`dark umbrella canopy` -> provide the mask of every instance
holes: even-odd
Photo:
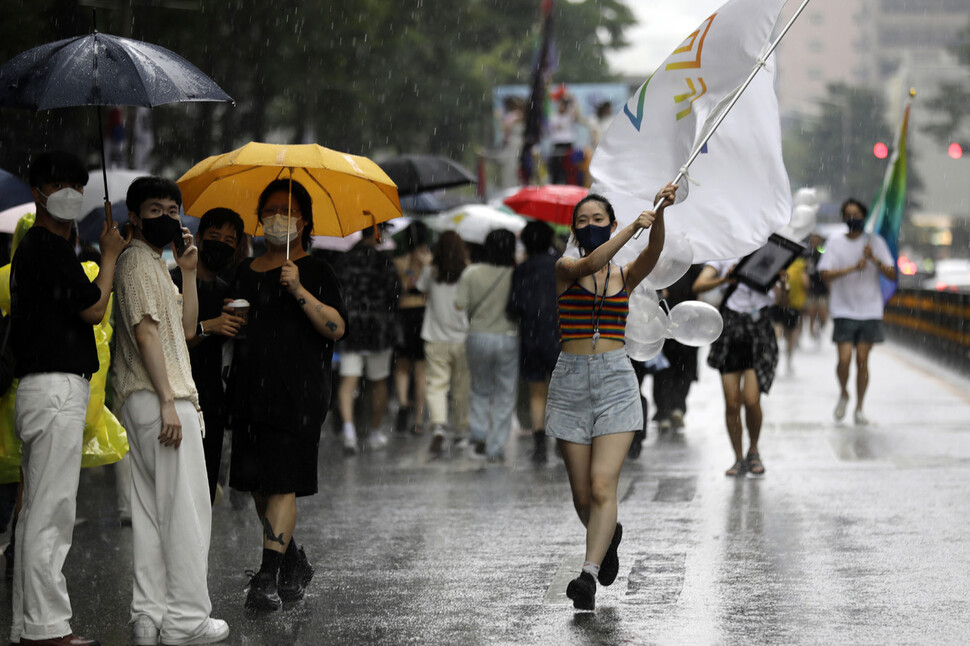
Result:
[[[192,101],[233,101],[224,91],[197,68],[180,56],[162,47],[140,41],[95,32],[87,35],[44,44],[21,53],[0,67],[0,105],[38,110],[87,105],[130,105],[151,107],[170,103]]]
[[[32,202],[34,198],[29,186],[24,182],[14,175],[4,170],[0,169],[0,211],[28,202]]]
[[[430,190],[452,187],[476,183],[476,178],[470,171],[459,164],[445,157],[434,155],[406,154],[384,160],[378,164],[397,185],[399,196],[408,195]]]

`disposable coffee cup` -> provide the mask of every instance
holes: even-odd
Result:
[[[251,304],[245,299],[236,299],[228,304],[227,307],[231,309],[233,314],[243,319],[243,323],[244,325],[248,323],[248,312]]]

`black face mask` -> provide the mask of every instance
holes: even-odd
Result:
[[[163,216],[151,219],[142,219],[142,233],[146,241],[153,246],[157,248],[163,248],[174,241],[177,237],[181,236],[181,222],[168,216],[162,215]]]
[[[864,230],[865,221],[860,218],[849,218],[846,222],[848,229],[850,233],[860,232]]]
[[[199,260],[209,269],[216,272],[220,271],[226,267],[235,254],[235,249],[228,244],[217,240],[203,240],[199,255]]]

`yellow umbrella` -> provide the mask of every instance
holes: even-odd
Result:
[[[182,192],[184,210],[189,216],[200,217],[210,209],[218,207],[231,208],[243,217],[247,232],[257,236],[261,233],[256,213],[258,197],[269,183],[278,179],[291,179],[300,183],[309,193],[313,203],[313,235],[342,237],[401,215],[401,208],[396,185],[377,164],[367,158],[334,151],[315,144],[281,145],[252,142],[236,150],[205,159],[186,172],[177,182]]]

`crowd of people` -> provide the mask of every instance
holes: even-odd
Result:
[[[524,424],[534,437],[533,462],[547,463],[551,436],[564,462],[575,510],[586,530],[585,565],[566,590],[576,609],[593,610],[597,586],[615,581],[623,529],[618,520],[617,484],[625,459],[639,457],[647,427],[647,405],[640,388],[645,373],[653,374],[654,419],[662,433],[684,427],[689,386],[697,377],[697,349],[668,339],[660,362],[632,362],[623,347],[630,294],[653,270],[664,247],[664,211],[673,201],[677,186],[663,187],[650,209],[621,229],[609,201],[593,194],[576,204],[570,229],[579,256],[561,255],[552,227],[533,221],[519,235],[498,228],[480,245],[468,244],[452,230],[433,238],[423,223],[414,220],[400,237],[397,257],[384,252],[376,225],[334,263],[310,249],[314,220],[311,197],[299,182],[280,180],[266,186],[253,206],[263,233],[261,253],[252,255],[241,215],[221,207],[203,214],[195,237],[180,222],[181,192],[175,183],[159,177],[140,177],[127,189],[128,224],[123,232],[106,222],[100,238],[100,273],[90,281],[75,255],[76,226],[87,170],[74,154],[53,151],[36,156],[29,169],[37,216],[13,257],[11,272],[11,343],[16,359],[16,434],[22,442],[22,498],[12,543],[13,615],[11,643],[77,645],[98,643],[72,634],[70,600],[61,570],[72,540],[84,421],[92,377],[101,367],[91,327],[111,315],[116,335],[110,369],[113,408],[124,424],[130,448],[123,487],[128,489],[133,542],[132,638],[135,644],[204,644],[224,640],[230,629],[213,616],[206,581],[212,506],[225,479],[224,446],[229,435],[228,487],[250,494],[262,533],[260,565],[251,578],[244,605],[254,612],[269,612],[304,596],[315,569],[295,537],[300,497],[316,494],[318,452],[332,402],[345,454],[386,450],[385,419],[397,400],[395,431],[426,436],[432,459],[467,452],[468,458],[504,462],[521,382],[526,386]],[[712,346],[706,362],[721,373],[727,430],[734,459],[727,476],[766,474],[760,451],[761,399],[771,388],[779,356],[777,337],[786,339],[789,362],[804,312],[825,326],[824,291],[830,288],[838,351],[836,419],[844,417],[849,400],[848,375],[853,350],[857,365],[855,422],[863,425],[868,353],[882,339],[878,276],[894,277],[892,259],[880,238],[861,235],[865,206],[851,199],[842,208],[850,232],[829,242],[821,259],[816,243],[764,293],[736,280],[733,260],[697,265],[660,294],[672,305],[717,291],[725,330]],[[612,263],[617,252],[641,229],[649,229],[648,243],[632,263]]]

